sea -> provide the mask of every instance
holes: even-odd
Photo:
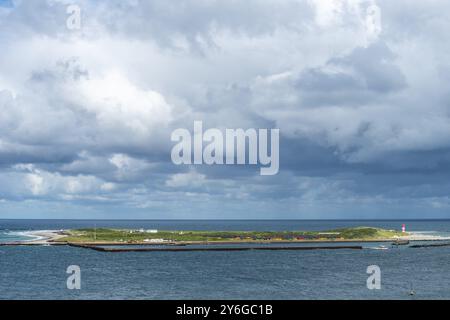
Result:
[[[377,250],[377,243],[363,243],[364,250],[256,251],[144,252],[100,252],[87,249],[64,246],[0,246],[0,299],[176,299],[265,299],[286,300],[337,299],[341,300],[362,299],[450,299],[450,246],[436,247],[412,248],[405,246],[394,247],[386,243],[387,250]],[[102,227],[171,230],[262,230],[266,231],[289,230],[327,230],[344,227],[369,226],[400,230],[403,223],[408,231],[446,237],[450,237],[450,220],[0,220],[0,243],[31,239],[27,231]],[[79,266],[81,289],[75,290],[68,289],[68,266]],[[373,274],[367,272],[373,269],[376,265],[379,269],[379,290],[367,284]]]

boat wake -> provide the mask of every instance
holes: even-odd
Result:
[[[364,247],[364,249],[379,250],[388,250],[389,248],[385,246],[381,245],[382,246],[372,247]]]

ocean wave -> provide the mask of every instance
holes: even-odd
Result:
[[[34,234],[35,231],[16,231],[4,230],[0,230],[0,242],[11,241],[31,241],[42,240],[44,237],[37,235]]]

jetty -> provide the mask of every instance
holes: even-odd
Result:
[[[411,248],[420,248],[437,247],[445,247],[450,246],[450,243],[433,243],[429,244],[420,244],[408,246]]]
[[[218,246],[192,247],[188,246],[178,247],[165,246],[161,247],[152,247],[143,245],[139,247],[129,245],[125,245],[121,247],[91,245],[68,243],[69,246],[104,252],[175,252],[198,251],[251,251],[249,250],[268,251],[293,250],[335,250],[344,249],[361,250],[364,248],[358,245],[346,246],[248,246],[234,247]]]

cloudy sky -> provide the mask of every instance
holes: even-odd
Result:
[[[163,0],[0,0],[0,218],[283,218],[450,218],[450,3],[445,0],[322,0],[171,1]],[[194,120],[202,120],[206,128],[280,128],[280,172],[274,176],[260,176],[256,166],[176,166],[171,161],[171,132],[179,127],[192,129]],[[75,3],[81,10],[81,29],[67,28],[67,7]]]

